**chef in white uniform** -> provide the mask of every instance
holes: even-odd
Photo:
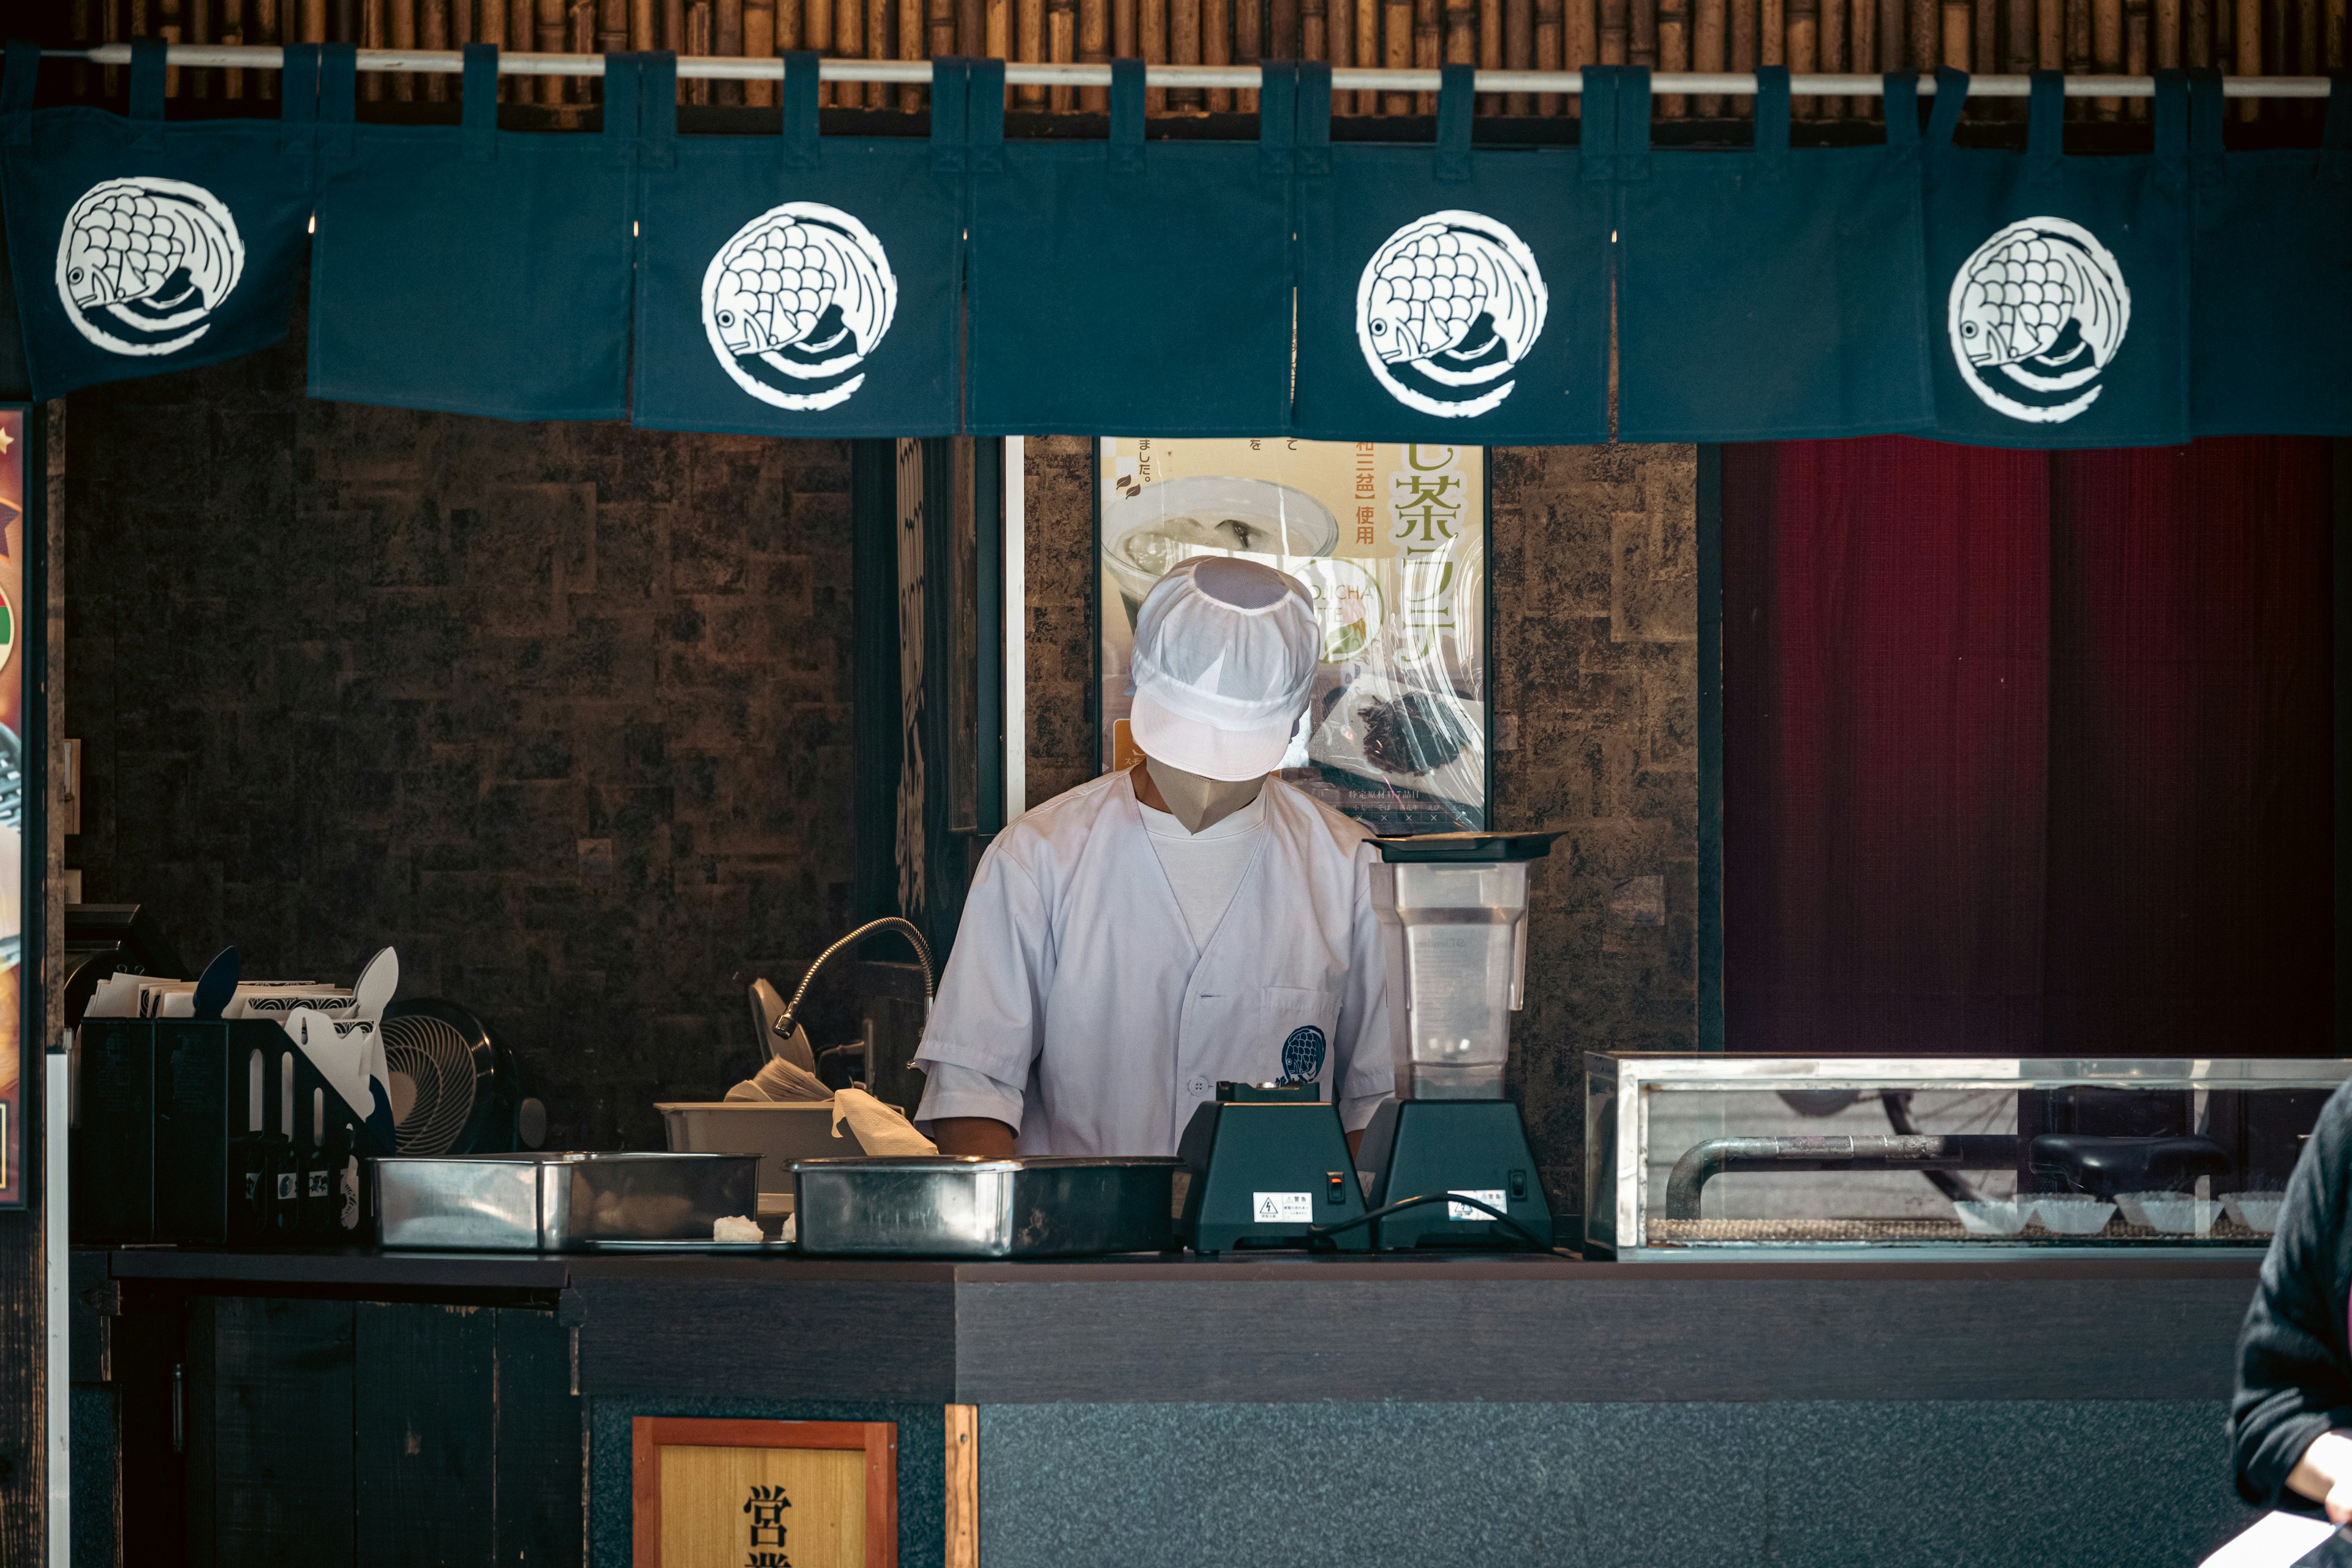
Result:
[[[949,1154],[1167,1155],[1218,1082],[1314,1079],[1339,1105],[1352,1147],[1393,1082],[1381,941],[1370,897],[1368,834],[1361,826],[1273,777],[1306,704],[1321,642],[1308,592],[1290,575],[1236,557],[1203,556],[1177,565],[1156,584],[1137,616],[1131,734],[1146,763],[1092,781],[1028,811],[992,841],[979,868],[915,1065],[929,1076],[916,1120]]]

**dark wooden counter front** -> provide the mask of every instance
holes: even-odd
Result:
[[[876,1398],[978,1404],[1386,1401],[1575,1403],[1806,1400],[2211,1400],[2228,1395],[2233,1341],[2260,1267],[2253,1257],[1927,1261],[1586,1263],[1562,1258],[1203,1260],[1184,1257],[1070,1263],[970,1264],[688,1256],[201,1252],[142,1248],[85,1256],[121,1285],[194,1293],[436,1296],[551,1300],[576,1338],[582,1394],[723,1393],[766,1398]]]

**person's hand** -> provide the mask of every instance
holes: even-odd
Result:
[[[2322,1503],[2330,1521],[2340,1525],[2352,1521],[2352,1433],[2334,1429],[2313,1440],[2288,1478],[2288,1488],[2306,1498]]]

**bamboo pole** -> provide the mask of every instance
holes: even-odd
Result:
[[[2295,0],[2296,46],[2292,65],[2284,74],[2325,74],[2322,43],[2323,32],[2320,0]]]
[[[1202,0],[1169,0],[1170,55],[1171,63],[1192,65],[1202,63]],[[1201,113],[1205,108],[1205,94],[1198,88],[1173,89],[1169,97],[1170,112]]]
[[[412,50],[418,47],[417,0],[390,0],[388,47],[397,50]],[[414,72],[390,73],[390,97],[398,101],[414,101],[416,98],[417,79]],[[201,16],[205,8],[204,0],[190,0],[190,9]]]
[[[628,47],[633,52],[650,52],[657,47],[656,0],[629,0]],[[460,11],[464,9],[464,0],[459,0]]]
[[[1237,64],[1255,64],[1261,60],[1261,39],[1264,23],[1263,0],[1232,0],[1233,58]],[[1241,113],[1255,113],[1259,108],[1259,95],[1256,89],[1244,89],[1235,92],[1235,107]],[[1349,95],[1335,94],[1335,110],[1339,100]]]
[[[1328,61],[1329,21],[1327,0],[1296,0],[1297,36],[1297,59],[1306,61]],[[1215,27],[1204,22],[1204,27],[1213,44]],[[1222,5],[1224,0],[1204,0],[1204,5]],[[1210,95],[1212,110],[1215,109],[1218,95],[1213,91]]]
[[[100,11],[100,36],[101,43],[111,45],[124,40],[119,27],[121,18],[120,8],[114,0],[109,0]],[[110,65],[100,68],[100,78],[103,92],[110,100],[119,90],[120,68]]]
[[[1418,68],[1435,69],[1442,64],[1443,30],[1440,14],[1441,0],[1412,0],[1412,62]],[[1436,108],[1436,93],[1423,92],[1413,95],[1413,113],[1423,116],[1433,115]],[[1275,0],[1277,17],[1283,0]]]
[[[919,6],[921,0],[867,0],[865,58],[887,59],[895,57],[900,11],[910,5]],[[867,83],[864,100],[867,108],[887,109],[895,103],[896,91],[888,83]]]
[[[221,42],[238,46],[247,42],[246,0],[221,0]],[[232,100],[245,98],[247,72],[241,68],[232,68],[223,72],[225,96]],[[88,33],[89,20],[87,0],[77,0],[82,31],[77,34],[82,41],[89,41]],[[79,90],[87,73],[86,68],[77,64],[75,70]],[[273,73],[263,72],[258,75],[266,79]],[[257,31],[254,42],[261,42]]]
[[[1759,50],[1761,65],[1785,65],[1787,0],[1760,0],[1759,25]]]
[[[1267,26],[1265,58],[1276,60],[1295,60],[1299,58],[1299,0],[1266,0],[1265,7]]]
[[[1504,20],[1505,0],[1478,0],[1478,65],[1482,69],[1502,69],[1504,56]],[[1496,93],[1481,94],[1477,101],[1477,113],[1492,117],[1503,112],[1503,95]]]
[[[1940,62],[1941,0],[1908,0],[1906,20],[1908,36],[1906,48],[1907,62],[1915,70],[1931,70]]]
[[[1170,39],[1167,0],[1138,0],[1140,39],[1143,58],[1147,65],[1167,63]],[[1166,89],[1146,88],[1146,113],[1164,113],[1167,108],[1168,97]],[[988,0],[992,7],[1003,5],[1005,0]]]
[[[1528,70],[1535,69],[1534,22],[1531,0],[1504,0],[1504,58],[1506,69]],[[1525,118],[1534,111],[1534,96],[1521,91],[1504,95],[1504,114]]]
[[[1381,66],[1385,61],[1381,38],[1384,0],[1357,0],[1355,62],[1368,68]],[[1370,117],[1381,112],[1380,95],[1369,90],[1361,90],[1350,95],[1339,93],[1338,98],[1352,98],[1352,112]]]
[[[2126,71],[2135,75],[2147,75],[2150,68],[2151,40],[2151,19],[2149,0],[2124,0],[2124,56]],[[2146,120],[2149,110],[2149,100],[2135,99],[2128,100],[2126,113],[2132,120]]]
[[[1726,70],[1726,0],[1696,0],[1693,28],[1693,69],[1706,74]],[[1702,119],[1720,118],[1725,109],[1721,95],[1706,94],[1696,97],[1694,110]]]
[[[1654,74],[1657,67],[1658,13],[1661,0],[1628,0],[1627,14],[1628,31],[1627,63],[1649,67]]]
[[[1759,0],[1729,0],[1729,69],[1735,72],[1753,72],[1759,62]],[[1730,116],[1736,118],[1748,116],[1752,109],[1751,100],[1734,96],[1727,100],[1726,107]]]
[[[1328,0],[1328,58],[1334,69],[1354,66],[1359,21],[1359,0]],[[1353,93],[1334,93],[1333,98],[1334,113],[1347,113],[1352,106]],[[1245,92],[1239,97],[1239,105],[1245,112],[1255,107],[1252,95]],[[1238,33],[1241,6],[1236,5],[1237,59],[1240,43]],[[1526,0],[1516,0],[1524,5]]]
[[[534,32],[530,47],[537,53],[559,53],[566,49],[564,0],[534,0]],[[539,79],[539,102],[549,105],[560,105],[565,100],[566,79],[551,76]],[[371,8],[379,7],[383,0],[362,0]]]
[[[2000,57],[2000,69],[2006,74],[2028,74],[2034,67],[2034,44],[2036,29],[2036,0],[2005,0],[2006,9],[2003,30],[2003,52]]]
[[[1535,0],[1534,44],[1538,69],[1564,69],[1569,68],[1570,49],[1566,0]],[[1541,117],[1559,117],[1572,110],[1570,96],[1560,93],[1542,93],[1536,96],[1536,112]]]
[[[2093,26],[2091,15],[2093,0],[2064,0],[2064,68],[2069,75],[2089,74],[2093,62]],[[2067,106],[2070,117],[2080,118],[2076,105],[2070,100]]]
[[[743,51],[743,22],[744,0],[715,0],[713,49],[720,57],[740,58]],[[745,101],[745,82],[722,79],[717,86],[713,101],[724,105],[742,105]],[[846,90],[852,93],[858,91],[854,85]]]
[[[1112,51],[1114,58],[1142,58],[1137,0],[1110,0],[1112,26]],[[1105,108],[1108,109],[1108,89],[1105,89]]]
[[[2235,44],[2237,63],[2236,74],[2249,76],[2263,74],[2263,43],[2261,23],[2260,0],[2237,0],[2234,21]],[[2241,100],[2240,115],[2241,121],[2252,122],[2258,118],[2258,100]]]
[[[450,47],[451,18],[449,13],[449,0],[423,0],[418,21],[418,47],[425,50],[443,51]],[[423,76],[424,98],[429,101],[446,102],[451,96],[449,80],[445,74],[436,72]]]
[[[2119,73],[2123,60],[2124,40],[2123,0],[2092,0],[2093,68],[2101,74]],[[2095,118],[2106,121],[2120,120],[2122,104],[2120,98],[2103,98],[2093,100]]]
[[[2052,70],[2063,68],[2063,14],[2067,0],[2036,0],[2034,69]]]
[[[629,48],[629,9],[633,0],[600,0],[596,47],[599,53],[625,52]],[[426,0],[427,5],[447,5],[452,0]]]
[[[1792,74],[1811,74],[1819,69],[1820,20],[1817,0],[1786,0],[1784,61]],[[1792,99],[1791,115],[1810,117],[1817,112],[1817,103],[1811,97]]]
[[[1820,25],[1819,68],[1827,73],[1844,73],[1850,70],[1847,57],[1849,29],[1847,0],[1820,0]],[[1848,111],[1848,100],[1842,96],[1828,96],[1815,100],[1814,113],[1825,118],[1843,118]]]
[[[194,44],[212,43],[208,0],[183,0],[183,35],[184,41]],[[183,74],[184,89],[189,97],[198,99],[208,98],[211,86],[211,71],[202,68],[192,68]],[[403,96],[406,95],[407,83],[404,77],[401,84]]]
[[[2000,0],[1971,0],[1973,28],[1969,55],[1974,71],[1990,73],[1995,69],[1998,59],[1998,27]]]
[[[986,55],[987,15],[984,0],[955,0],[957,22],[957,47],[953,53],[965,58],[981,58]]]
[[[2292,25],[2288,0],[2267,0],[2263,7],[2262,24],[2263,74],[2282,74],[2288,70],[2291,53]]]
[[[1443,61],[1448,64],[1476,64],[1478,18],[1475,0],[1443,0]]]
[[[1108,0],[1080,0],[1077,19],[1077,58],[1081,62],[1094,64],[1107,63],[1111,58]],[[1089,87],[1079,89],[1078,107],[1086,112],[1101,113],[1108,110],[1108,88]],[[950,22],[942,39],[935,26],[932,52],[935,56],[953,53],[953,29]],[[950,0],[932,0],[935,8],[946,9]]]
[[[1597,0],[1598,63],[1613,65],[1626,63],[1629,37],[1628,16],[1628,0]]]
[[[1970,65],[1973,27],[1972,9],[1969,0],[1941,0],[1937,63],[1951,65],[1965,70],[1976,68]]]
[[[2211,20],[2209,0],[2182,0],[2181,43],[2182,64],[2187,68],[2209,68],[2212,59]]]
[[[2182,64],[2182,7],[2179,0],[2156,0],[2152,8],[2151,32],[2154,69],[2179,69]]]
[[[742,52],[746,58],[765,59],[776,56],[779,24],[777,0],[743,0],[742,19]],[[763,80],[744,83],[746,105],[770,107],[778,102],[778,82]]]
[[[709,0],[692,0],[686,9],[684,53],[708,56],[711,51],[711,39],[714,29],[713,7]],[[711,81],[707,79],[694,79],[682,83],[687,102],[696,105],[708,105],[711,100]],[[807,0],[812,12],[819,5],[829,5],[830,0]]]
[[[2347,67],[2347,0],[2327,0],[2324,31],[2325,65],[2329,73],[2342,72]]]
[[[1656,26],[1658,70],[1669,72],[1686,71],[1689,68],[1690,26],[1689,0],[1657,0]],[[1665,117],[1681,119],[1688,115],[1690,100],[1684,94],[1667,94],[1661,97],[1659,112]]]
[[[1049,0],[1047,21],[1047,54],[1050,60],[1056,63],[1069,63],[1076,60],[1078,24],[1076,0]],[[1056,87],[1050,90],[1049,104],[1054,111],[1067,112],[1076,109],[1076,89],[1067,87]],[[1214,0],[1221,6],[1225,0]]]

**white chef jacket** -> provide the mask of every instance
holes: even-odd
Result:
[[[1026,813],[991,843],[971,888],[915,1066],[956,1065],[1024,1089],[1017,1146],[1024,1154],[1171,1154],[1196,1106],[1213,1098],[1218,1080],[1260,1082],[1295,1074],[1315,1078],[1328,1100],[1372,1101],[1392,1089],[1393,1060],[1381,939],[1370,901],[1365,828],[1274,778],[1265,782],[1263,844],[1205,946],[1196,946],[1145,830],[1128,773],[1120,770],[1077,787]]]

